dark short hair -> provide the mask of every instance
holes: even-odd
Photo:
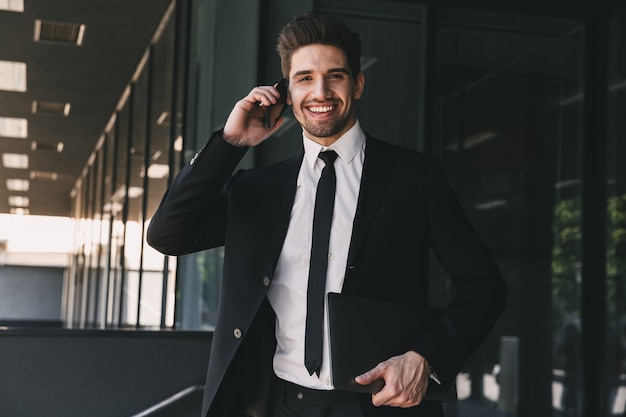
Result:
[[[333,16],[308,12],[303,15],[294,18],[279,32],[277,48],[281,61],[281,69],[284,76],[288,77],[291,66],[291,57],[296,50],[302,47],[314,44],[331,45],[339,48],[345,53],[353,79],[361,72],[360,66],[361,44],[358,33],[353,32],[341,18]]]

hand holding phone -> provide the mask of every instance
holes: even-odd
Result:
[[[235,104],[227,119],[222,132],[222,138],[227,142],[235,146],[244,147],[251,147],[256,146],[268,138],[276,129],[281,115],[287,106],[287,80],[282,80],[272,87],[266,85],[254,87],[247,95]]]
[[[280,96],[274,105],[265,107],[265,117],[264,117],[266,128],[271,129],[275,125],[278,120],[283,114],[287,107],[287,82],[285,78],[283,78],[277,83],[273,86],[279,91]]]

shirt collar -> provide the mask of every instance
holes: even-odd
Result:
[[[352,128],[351,128],[335,142],[328,147],[323,146],[308,138],[303,131],[303,142],[305,154],[305,158],[310,167],[313,168],[318,158],[319,153],[330,149],[335,151],[338,155],[346,164],[350,164],[358,152],[362,150],[364,145],[366,136],[360,125],[358,119]]]

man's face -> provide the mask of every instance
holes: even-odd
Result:
[[[294,114],[309,138],[323,145],[327,146],[333,143],[355,124],[356,120],[354,101],[360,99],[364,85],[364,77],[362,72],[353,80],[345,54],[341,49],[328,45],[314,44],[300,48],[293,53],[291,59],[291,67],[289,75],[289,87],[288,104],[292,105]]]

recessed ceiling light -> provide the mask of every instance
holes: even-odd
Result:
[[[10,214],[21,215],[29,215],[30,213],[29,209],[28,208],[18,207],[11,207],[10,210]]]
[[[51,143],[45,143],[36,141],[32,141],[31,144],[31,150],[34,151],[45,151],[61,153],[63,151],[64,147],[64,146],[63,142]]]
[[[23,92],[27,91],[26,74],[26,63],[10,61],[4,61],[0,60],[0,90]]]
[[[69,116],[71,108],[71,104],[67,102],[62,102],[39,100],[33,100],[31,110],[33,114],[43,114],[48,115]]]
[[[86,28],[84,24],[36,19],[35,22],[34,41],[38,41],[64,43],[74,44],[80,46],[83,41]]]
[[[136,198],[142,195],[143,193],[143,188],[134,186],[130,186],[128,190],[128,197],[131,198]]]
[[[28,207],[29,205],[29,198],[24,196],[9,196],[8,198],[9,204],[10,206],[17,207]]]
[[[24,179],[7,179],[6,181],[7,189],[10,191],[28,191],[29,189],[29,181]]]
[[[122,211],[123,207],[123,205],[119,203],[106,203],[103,207],[103,211],[106,213],[118,213]]]
[[[28,155],[24,154],[7,153],[3,153],[2,158],[3,164],[5,168],[11,168],[24,169],[28,168]]]
[[[0,0],[0,10],[3,10],[15,12],[24,12],[24,0]]]
[[[6,117],[0,117],[0,137],[25,138],[28,136],[28,123],[27,119],[22,118]]]
[[[169,166],[165,164],[158,164],[154,163],[156,164],[151,164],[148,168],[147,173],[148,177],[154,179],[158,179],[163,178],[167,176],[169,172]]]
[[[58,178],[58,173],[49,171],[31,171],[29,175],[30,179],[33,180],[39,180],[56,181]]]
[[[113,202],[119,202],[123,200],[126,196],[126,186],[122,184],[111,197],[110,200]],[[143,187],[132,186],[128,188],[128,198],[137,198],[143,194]]]
[[[179,152],[183,150],[183,137],[184,136],[180,135],[175,139],[174,146],[174,150]]]

